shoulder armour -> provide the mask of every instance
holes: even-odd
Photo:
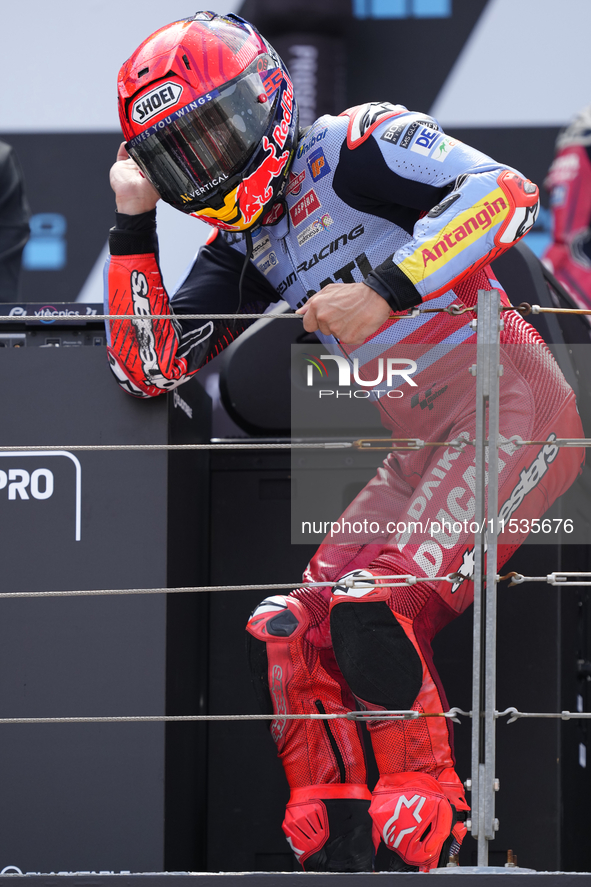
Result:
[[[354,149],[365,141],[379,124],[388,118],[398,116],[408,110],[405,106],[392,104],[388,102],[371,102],[345,110],[340,116],[346,116],[350,117],[347,135],[347,144],[350,149]]]

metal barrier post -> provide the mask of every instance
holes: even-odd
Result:
[[[488,842],[494,838],[498,823],[494,816],[495,764],[496,648],[496,596],[498,509],[499,376],[500,298],[498,291],[480,291],[478,295],[476,386],[476,434],[475,519],[479,528],[475,536],[474,559],[474,608],[472,722],[471,831],[478,844],[478,866],[488,866]]]

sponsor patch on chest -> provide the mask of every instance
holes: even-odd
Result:
[[[331,170],[322,148],[319,148],[309,154],[306,161],[313,181],[315,182],[331,172]]]
[[[328,227],[334,223],[330,215],[327,213],[320,218],[315,220],[298,234],[297,237],[298,245],[301,247],[307,242]]]
[[[276,255],[274,251],[271,251],[268,256],[264,257],[261,261],[257,262],[257,267],[266,277],[272,269],[278,264],[278,260]]]
[[[289,178],[286,190],[286,195],[292,194],[297,197],[301,191],[303,182],[306,176],[306,170],[304,169],[297,175],[292,172],[289,173]]]
[[[296,227],[305,221],[311,215],[321,208],[321,204],[314,189],[310,189],[303,197],[295,203],[293,207],[289,210],[292,224]]]
[[[256,261],[270,248],[271,244],[270,239],[267,235],[258,240],[253,244],[252,259]]]

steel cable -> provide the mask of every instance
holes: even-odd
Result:
[[[231,442],[227,443],[187,444],[155,444],[77,445],[24,445],[0,446],[0,452],[8,452],[16,455],[20,452],[55,451],[106,451],[174,451],[245,450],[323,450],[355,449],[363,452],[371,451],[416,450],[425,447],[440,447],[447,446],[460,449],[467,445],[474,446],[475,440],[460,438],[444,441],[425,441],[413,438],[405,439],[372,438],[351,441],[307,442],[290,441],[273,443],[263,443],[245,439],[244,443]],[[564,438],[552,440],[523,440],[516,435],[501,443],[499,448],[506,447],[508,442],[513,444],[517,447],[530,446],[591,447],[591,438]]]
[[[231,313],[209,314],[171,314],[167,315],[147,314],[136,315],[128,314],[75,314],[58,316],[52,315],[6,315],[0,317],[0,323],[12,322],[32,324],[30,322],[47,323],[48,319],[66,322],[71,321],[75,323],[100,321],[127,320],[151,320],[162,321],[195,320],[226,320],[292,319],[303,320],[304,315],[288,312],[286,313],[253,313],[245,314]],[[408,312],[391,315],[388,319],[398,321],[417,317],[422,314],[437,313],[445,313],[451,316],[460,316],[466,313],[477,315],[477,306],[470,307],[454,305],[444,307],[432,308],[411,308]],[[547,307],[524,302],[517,306],[501,306],[501,312],[516,311],[525,317],[531,314],[547,313],[581,315],[591,315],[591,310]]]
[[[413,720],[423,718],[447,718],[457,723],[461,723],[460,717],[472,718],[472,712],[454,707],[445,712],[420,712],[411,710],[358,711],[331,713],[261,714],[184,715],[59,717],[26,717],[0,718],[0,725],[17,724],[79,724],[102,723],[156,723],[181,722],[255,721],[336,720],[340,719],[358,721]],[[496,720],[506,717],[509,724],[521,719],[559,719],[564,720],[591,719],[591,712],[573,712],[566,710],[559,712],[522,712],[513,706],[501,711],[495,710],[494,716]]]
[[[324,581],[314,582],[297,582],[285,583],[241,585],[194,586],[169,588],[165,587],[125,589],[111,589],[4,592],[0,593],[0,598],[45,597],[121,595],[140,594],[204,593],[222,592],[291,590],[299,588],[328,587],[336,584]],[[417,584],[422,578],[408,574],[372,577],[374,586],[384,585],[391,586]],[[346,577],[339,582],[349,588],[365,587],[372,582],[372,578],[368,577],[357,580],[352,577]],[[469,578],[455,573],[440,577],[432,577],[429,581],[446,581],[452,583]],[[390,579],[400,579],[405,581],[399,583],[383,582]]]

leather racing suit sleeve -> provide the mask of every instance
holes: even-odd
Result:
[[[383,217],[405,228],[413,237],[369,274],[365,282],[383,297],[396,312],[439,296],[492,261],[522,237],[534,224],[539,205],[538,187],[513,169],[500,164],[473,148],[445,135],[434,119],[417,113],[391,114],[359,138],[355,138],[357,109],[352,109],[347,140],[343,144],[334,181],[334,190],[342,200],[357,209]]]
[[[187,275],[170,300],[159,269],[155,215],[154,211],[134,216],[116,213],[116,226],[111,230],[109,240],[110,254],[105,271],[105,313],[137,315],[137,319],[107,321],[108,355],[110,366],[121,387],[135,397],[152,397],[179,386],[241,334],[253,322],[226,320],[185,320],[182,314],[260,313],[279,297],[263,276],[250,262],[244,275],[241,304],[239,297],[239,280],[245,256],[231,246],[226,238],[215,231],[199,252]],[[158,315],[172,319],[154,320],[144,315]]]

